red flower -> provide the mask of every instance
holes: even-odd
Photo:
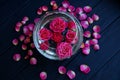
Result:
[[[40,49],[44,50],[48,50],[49,46],[49,45],[48,41],[46,41],[40,44]]]
[[[71,43],[75,38],[76,36],[76,32],[72,31],[73,30],[68,30],[67,34],[66,35],[66,41]]]
[[[54,31],[55,32],[59,32],[59,33],[64,31],[67,26],[67,24],[62,18],[58,17],[54,19],[53,19],[51,23],[50,24],[50,29]]]
[[[51,39],[56,42],[57,42],[57,43],[62,41],[63,39],[63,37],[61,33],[53,33],[53,35]]]
[[[75,30],[76,29],[76,25],[74,21],[70,21],[69,23],[68,21],[68,28],[72,30]]]
[[[52,35],[51,31],[45,28],[41,28],[43,29],[40,29],[39,33],[40,39],[45,40],[49,40],[50,39]]]
[[[57,46],[56,51],[57,54],[60,59],[64,59],[70,57],[71,57],[72,53],[72,47],[69,43],[65,42],[62,42]]]

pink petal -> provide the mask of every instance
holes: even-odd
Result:
[[[24,44],[22,44],[22,50],[26,50],[27,48],[28,47]]]
[[[26,24],[26,21],[21,21],[22,24]]]
[[[29,19],[26,15],[24,18],[23,16],[23,21],[25,21],[25,22],[29,20]]]
[[[80,48],[84,48],[85,46],[85,44],[83,42],[80,47]]]
[[[98,21],[99,20],[99,16],[97,14],[93,14],[92,17],[92,18],[94,21]]]
[[[96,32],[100,32],[100,26],[99,25],[95,25],[93,28],[93,31]]]
[[[23,32],[25,35],[29,35],[30,32],[28,26],[24,26],[23,28]]]
[[[66,72],[66,68],[64,66],[60,66],[58,69],[58,72],[61,74],[65,74]]]
[[[31,48],[35,48],[35,47],[34,43],[31,43],[30,46]]]
[[[17,22],[16,25],[17,27],[21,27],[22,25],[22,23],[21,22]]]
[[[85,43],[85,47],[90,47],[90,40],[86,40]]]
[[[21,55],[18,53],[17,53],[13,55],[13,60],[15,61],[19,61],[21,59]]]
[[[35,30],[34,29],[34,24],[30,23],[29,25],[28,23],[28,29],[31,31]]]
[[[55,4],[57,3],[55,2],[57,1],[53,0],[50,2],[51,7],[52,6]]]
[[[83,35],[84,37],[89,38],[91,37],[91,32],[89,31],[85,31]]]
[[[90,6],[86,6],[83,8],[86,13],[88,13],[92,11],[92,8]]]
[[[45,72],[41,72],[40,75],[40,79],[42,80],[46,80],[47,78],[47,73]]]
[[[16,45],[14,46],[18,45],[18,39],[13,39],[12,41],[13,45]]]
[[[30,56],[34,55],[33,54],[33,51],[32,50],[28,50],[28,53],[26,53]]]
[[[80,65],[80,71],[81,71],[86,74],[88,74],[90,71],[90,67],[85,64],[81,64],[83,65]]]
[[[93,19],[90,17],[88,17],[87,20],[89,23],[90,24],[94,23],[93,22]]]
[[[26,44],[30,43],[30,37],[26,37],[26,39],[24,41],[25,45]]]
[[[81,24],[84,29],[86,29],[90,26],[89,25],[88,21],[81,21]]]
[[[68,7],[68,10],[69,12],[73,12],[75,9],[75,7],[71,5]]]
[[[48,9],[48,7],[46,6],[42,6],[42,10],[44,11],[47,11]]]
[[[80,20],[85,20],[87,17],[88,16],[84,13],[81,13],[79,17]]]
[[[43,11],[41,7],[37,10],[37,14],[40,15],[41,15]]]
[[[62,7],[59,7],[58,10],[61,11],[66,12],[67,11],[66,8]]]
[[[18,32],[20,31],[20,27],[19,26],[15,26],[15,31]]]
[[[101,37],[101,35],[99,33],[95,32],[94,31],[93,36],[95,39],[100,39]]]
[[[58,5],[57,4],[53,4],[52,9],[54,10],[58,9]]]
[[[64,8],[68,8],[70,4],[68,1],[64,1],[63,0],[62,5]]]
[[[26,38],[25,37],[24,35],[20,35],[19,38],[20,41],[22,41]]]
[[[80,7],[76,8],[76,11],[74,11],[78,14],[79,14],[83,13],[83,9]]]
[[[33,57],[31,58],[30,59],[30,64],[32,65],[36,65],[37,63],[37,59]]]
[[[40,18],[35,18],[34,21],[35,24],[39,22],[40,20]]]
[[[93,50],[99,50],[100,48],[101,47],[97,44],[95,44],[93,48],[95,49]]]
[[[90,48],[89,47],[86,47],[82,48],[82,53],[86,55],[89,55],[90,53]]]
[[[70,79],[74,79],[76,75],[76,74],[73,70],[69,70],[67,73],[67,75]]]
[[[90,44],[93,45],[97,44],[98,42],[98,40],[96,39],[92,39],[91,41],[90,39]]]

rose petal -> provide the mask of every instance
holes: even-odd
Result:
[[[90,47],[90,40],[86,40],[85,43],[85,47]]]
[[[40,15],[41,15],[43,11],[41,7],[37,10],[37,14]]]
[[[40,20],[40,18],[35,18],[34,21],[35,24],[39,22]]]
[[[90,17],[88,17],[87,20],[89,23],[90,24],[94,23],[93,22],[93,19]]]
[[[33,54],[33,51],[32,50],[28,50],[28,53],[26,53],[30,56],[34,55]]]
[[[59,7],[58,10],[61,11],[66,12],[67,11],[66,8],[62,7]]]
[[[22,44],[22,50],[26,50],[27,48],[28,47],[24,44]]]
[[[58,69],[58,72],[61,74],[65,74],[66,72],[66,68],[64,66],[60,66]]]
[[[85,31],[83,35],[84,37],[89,38],[91,37],[91,32],[89,31]]]
[[[99,16],[97,14],[93,14],[92,17],[92,18],[94,21],[98,21],[99,20]]]
[[[80,21],[81,20],[85,20],[87,17],[88,16],[84,13],[81,13],[79,16]]]
[[[51,7],[52,6],[55,4],[57,3],[55,2],[57,1],[53,0],[50,2]]]
[[[89,47],[86,47],[82,48],[82,53],[86,55],[89,55],[90,53],[90,48]]]
[[[83,65],[80,65],[80,71],[81,71],[86,74],[88,74],[90,71],[90,67],[85,64],[81,64]]]
[[[42,10],[44,11],[48,11],[48,7],[46,6],[42,6]]]
[[[57,4],[53,4],[52,10],[53,9],[54,10],[58,9],[58,5]]]
[[[84,48],[85,46],[85,44],[83,42],[80,47],[80,48]]]
[[[15,31],[18,32],[20,31],[20,27],[19,26],[15,26]]]
[[[89,25],[88,21],[81,21],[81,24],[84,29],[86,29],[90,26]]]
[[[28,24],[28,29],[31,31],[35,30],[34,29],[34,25],[35,24],[32,23]]]
[[[95,32],[94,31],[93,36],[95,39],[100,39],[101,37],[101,35],[99,33]]]
[[[74,11],[78,14],[79,14],[83,13],[83,9],[80,7],[76,8],[76,11]]]
[[[68,7],[68,11],[71,12],[75,11],[75,7],[71,5]]]
[[[92,11],[92,8],[90,6],[86,6],[82,9],[87,13],[88,13]]]
[[[40,79],[42,80],[46,80],[47,78],[47,73],[45,72],[41,72],[40,75]]]
[[[17,22],[16,25],[17,27],[21,27],[22,25],[22,23],[21,22]]]
[[[24,26],[23,28],[23,32],[25,35],[29,35],[30,31],[28,27],[29,26]]]
[[[70,79],[74,79],[76,75],[76,73],[72,70],[68,70],[67,75]]]
[[[37,59],[33,57],[31,58],[30,59],[30,64],[32,65],[36,65],[37,63]]]
[[[96,39],[92,39],[91,41],[90,39],[90,44],[93,45],[97,44],[98,42],[98,40]]]
[[[26,21],[21,21],[22,24],[26,24]]]
[[[100,26],[99,25],[95,25],[93,28],[93,31],[96,32],[100,32]]]
[[[21,57],[22,56],[18,53],[17,53],[13,55],[13,60],[16,61],[20,61]]]
[[[23,21],[25,21],[25,22],[29,20],[29,19],[26,15],[24,18],[23,16]]]
[[[68,8],[70,4],[68,1],[64,1],[63,0],[62,5],[64,8]]]
[[[32,48],[36,48],[35,47],[34,43],[30,43],[30,47]]]
[[[93,50],[99,50],[100,48],[101,47],[97,44],[95,44],[93,48],[95,49]]]
[[[14,46],[18,45],[18,39],[13,39],[12,41],[13,45],[16,45]]]
[[[25,45],[26,44],[30,43],[30,37],[26,37],[26,39],[24,41]]]
[[[25,37],[24,35],[20,35],[19,38],[20,41],[22,41],[26,38]]]

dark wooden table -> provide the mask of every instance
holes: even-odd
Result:
[[[36,14],[36,10],[41,6],[47,4],[45,5],[49,5],[50,0],[0,0],[0,80],[40,80],[39,75],[40,71],[46,71],[48,74],[48,79],[46,80],[69,80],[67,76],[65,75],[60,75],[57,70],[58,66],[62,65],[66,65],[67,69],[71,69],[75,71],[77,75],[76,74],[76,78],[73,80],[120,80],[120,5],[119,1],[115,0],[70,0],[70,3],[75,6],[82,6],[89,5],[93,7],[93,10],[89,15],[96,13],[100,16],[100,20],[99,21],[94,23],[95,24],[99,24],[101,27],[101,33],[102,37],[99,42],[100,46],[101,49],[98,51],[94,51],[92,48],[90,55],[88,56],[84,56],[80,51],[70,59],[69,60],[59,61],[55,61],[49,60],[40,55],[37,50],[34,51],[35,55],[33,56],[36,56],[38,60],[38,64],[36,66],[32,66],[30,65],[28,60],[25,61],[23,58],[18,62],[13,61],[12,57],[14,53],[21,53],[22,57],[26,53],[22,51],[20,47],[17,47],[13,46],[11,42],[13,38],[17,37],[21,34],[15,32],[14,30],[14,26],[16,22],[22,19],[22,17],[26,15],[26,16],[30,17],[30,21],[32,22],[35,17],[39,17]],[[91,71],[89,74],[85,75],[79,71],[79,65],[83,63],[87,64],[91,67]],[[60,4],[62,0],[58,0],[56,1]]]

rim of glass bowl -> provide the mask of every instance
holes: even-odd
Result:
[[[76,47],[75,47],[73,52],[75,52],[71,55],[77,54],[76,53],[80,47],[81,43],[82,45],[83,39],[83,30],[78,20],[75,16],[72,15],[67,12],[56,11],[52,11],[48,12],[48,13],[43,15],[43,16],[40,17],[40,21],[37,21],[39,22],[35,24],[35,27],[33,31],[33,41],[35,45],[35,46],[39,52],[41,54],[45,57],[52,60],[62,60],[58,58],[58,56],[51,54],[51,55],[44,52],[46,51],[41,50],[39,47],[39,39],[38,34],[39,28],[42,26],[40,26],[43,21],[45,18],[54,14],[57,14],[55,15],[59,14],[64,15],[68,17],[72,20],[75,21],[75,22],[77,26],[78,31],[77,29],[78,33],[76,34],[80,37],[78,37],[78,42]]]

